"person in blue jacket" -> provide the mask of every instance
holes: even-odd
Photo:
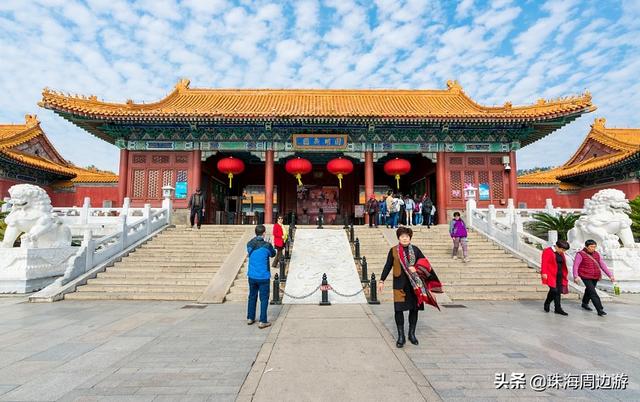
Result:
[[[256,236],[247,243],[247,248],[249,263],[247,272],[249,288],[247,324],[251,325],[255,323],[256,310],[258,293],[260,298],[260,320],[258,327],[262,329],[270,326],[271,324],[267,319],[267,309],[269,302],[270,278],[271,277],[269,259],[275,256],[276,252],[272,244],[268,242],[264,239],[264,234],[266,230],[265,226],[261,224],[256,226],[255,231]]]

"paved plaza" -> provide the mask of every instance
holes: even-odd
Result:
[[[5,401],[181,401],[222,401],[381,400],[565,400],[640,400],[640,351],[640,312],[634,298],[626,298],[627,303],[608,303],[606,318],[581,310],[577,301],[565,302],[569,317],[543,313],[539,302],[467,302],[438,311],[430,308],[420,315],[417,334],[421,345],[396,349],[392,305],[286,305],[269,309],[274,326],[265,330],[246,325],[244,303],[228,303],[200,308],[183,308],[186,303],[166,302],[68,301],[50,304],[27,304],[23,298],[0,297],[0,400]],[[531,390],[528,380],[534,374],[549,376],[555,374],[627,374],[630,382],[626,390]],[[523,373],[528,381],[524,389],[495,389],[496,373],[505,373],[507,381],[513,374]]]

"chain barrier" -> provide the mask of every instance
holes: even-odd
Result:
[[[355,297],[356,296],[363,292],[365,290],[366,286],[363,286],[360,290],[352,294],[344,294],[331,287],[329,289],[327,289],[332,291],[339,296],[347,298]]]
[[[284,295],[285,295],[293,299],[300,300],[300,299],[304,299],[309,297],[318,291],[321,287],[321,285],[318,285],[314,290],[307,294],[300,296],[298,296],[292,295],[283,290]]]

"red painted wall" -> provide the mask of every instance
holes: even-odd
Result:
[[[112,184],[79,185],[69,189],[61,190],[55,190],[48,186],[43,187],[50,197],[53,206],[59,207],[82,206],[85,197],[90,197],[92,206],[95,207],[102,207],[104,200],[111,200],[114,206],[121,206],[116,202],[118,198],[117,182]],[[18,184],[30,184],[32,183],[20,182],[3,178],[0,178],[0,199],[9,196],[8,190],[12,186]]]
[[[74,187],[72,191],[66,190],[67,191],[47,189],[52,201],[52,206],[83,206],[85,196],[91,198],[91,207],[99,208],[103,206],[103,201],[108,200],[112,201],[112,207],[121,207],[121,201],[118,201],[118,193],[117,182],[112,185],[78,186]]]
[[[632,199],[640,195],[640,180],[632,180],[618,183],[610,183],[583,189],[575,192],[567,193],[559,193],[556,187],[529,187],[519,186],[516,207],[520,203],[526,203],[526,208],[541,208],[545,206],[545,199],[551,198],[554,206],[564,208],[582,208],[584,204],[584,199],[590,198],[597,192],[603,189],[612,188],[620,190],[624,192],[628,199]]]

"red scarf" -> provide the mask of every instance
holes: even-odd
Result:
[[[417,298],[417,308],[424,303],[431,305],[440,310],[439,306],[436,299],[431,292],[438,293],[442,293],[442,285],[434,271],[429,261],[425,258],[418,259],[415,263],[416,272],[414,273],[409,270],[410,262],[405,253],[403,247],[399,244],[398,249],[399,259],[402,267],[409,280]],[[415,256],[410,252],[414,260]]]

